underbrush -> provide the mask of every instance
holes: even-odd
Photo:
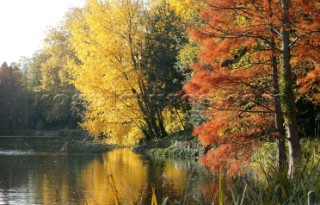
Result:
[[[204,150],[202,147],[190,149],[179,148],[172,146],[171,146],[164,149],[152,149],[148,151],[149,156],[150,155],[157,156],[162,156],[176,158],[197,158],[201,156],[203,154]]]
[[[152,141],[148,142],[142,142],[138,145],[132,148],[134,152],[139,153],[147,154],[151,154],[151,155],[159,153],[159,155],[165,156],[169,156],[168,151],[172,149],[175,142],[176,141],[191,141],[195,142],[197,141],[195,137],[191,135],[191,130],[187,130],[185,131],[181,131],[174,133],[171,134],[164,138],[160,139],[153,139]],[[170,156],[174,156],[171,153]],[[167,154],[162,154],[162,153],[166,153]],[[177,154],[176,157],[178,156]]]
[[[270,205],[287,204],[303,205],[307,204],[309,190],[319,194],[320,192],[320,163],[312,161],[304,160],[297,174],[292,178],[290,178],[284,173],[279,172],[277,168],[273,166],[261,166],[262,173],[255,175],[242,176],[231,178],[225,177],[222,173],[218,178],[213,178],[211,184],[208,188],[208,193],[210,193],[207,201],[214,202],[218,204],[233,204],[237,205],[244,204],[255,204],[259,205],[270,204]],[[318,197],[316,201],[320,201]]]
[[[212,177],[212,182],[208,190],[209,201],[213,201],[219,204],[276,204],[288,204],[303,205],[308,203],[308,193],[313,190],[316,194],[316,201],[320,204],[320,191],[320,140],[314,139],[315,140],[305,139],[301,141],[302,151],[302,160],[298,171],[293,178],[288,177],[286,173],[278,171],[276,164],[277,149],[276,144],[272,142],[266,143],[254,153],[253,158],[253,164],[252,171],[249,175],[233,177],[226,177],[221,173],[219,177]]]
[[[275,163],[277,152],[277,144],[274,142],[265,142],[260,148],[256,150],[252,158],[253,162],[266,165],[271,165]],[[309,160],[313,158],[313,157],[316,159],[320,157],[320,140],[318,139],[309,139],[305,138],[307,139],[302,139],[301,142],[302,155],[305,160]]]

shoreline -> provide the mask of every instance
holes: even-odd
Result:
[[[8,137],[0,137],[0,148],[3,150],[31,150],[37,152],[47,151],[61,153],[100,153],[113,150],[116,146],[93,141],[89,140],[81,140],[71,139],[60,137],[41,137],[35,136],[27,137],[13,136]]]
[[[140,154],[143,154],[151,156],[159,156],[171,158],[184,159],[199,159],[204,152],[203,146],[195,139],[190,137],[188,138],[192,140],[183,140],[186,138],[181,138],[169,136],[168,137],[161,139],[150,141],[150,142],[137,145],[131,148],[133,152]]]

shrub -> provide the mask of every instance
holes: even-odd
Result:
[[[68,134],[68,137],[72,139],[81,139],[81,130],[70,130]]]
[[[57,135],[63,137],[69,136],[68,135],[68,130],[64,129],[61,129],[57,131]]]

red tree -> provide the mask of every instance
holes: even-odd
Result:
[[[202,60],[192,66],[195,73],[190,82],[185,85],[185,90],[189,93],[200,96],[207,93],[214,97],[205,100],[211,104],[204,114],[209,117],[209,121],[196,129],[194,133],[199,135],[199,139],[205,146],[212,145],[216,147],[203,156],[202,161],[214,171],[218,171],[220,166],[227,166],[233,174],[237,171],[237,165],[250,157],[250,152],[261,139],[267,136],[280,136],[284,131],[281,121],[284,121],[289,141],[289,157],[290,161],[289,172],[292,173],[297,166],[300,156],[300,146],[296,127],[294,97],[293,89],[294,83],[292,79],[293,75],[291,69],[306,61],[313,63],[313,69],[306,77],[318,72],[319,54],[319,6],[316,1],[303,1],[267,0],[262,1],[242,0],[208,0],[207,4],[201,12],[202,17],[205,23],[199,28],[191,32],[191,36],[202,46],[198,57]],[[272,121],[276,114],[276,124]],[[279,93],[282,99],[280,108]],[[281,73],[277,72],[281,67]],[[282,142],[282,150],[285,144]],[[303,79],[299,81],[303,84]]]

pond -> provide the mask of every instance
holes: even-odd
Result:
[[[89,204],[96,205],[115,204],[115,199],[123,204],[150,204],[152,193],[152,187],[154,184],[158,203],[167,197],[173,202],[181,204],[186,196],[195,201],[201,201],[202,194],[201,190],[207,183],[207,173],[193,160],[180,160],[157,158],[153,158],[133,153],[130,149],[116,149],[112,151],[100,154],[59,154],[48,152],[37,152],[26,150],[4,150],[0,148],[0,205],[10,204],[26,204],[30,205],[35,204],[46,204],[50,205],[55,204]]]

